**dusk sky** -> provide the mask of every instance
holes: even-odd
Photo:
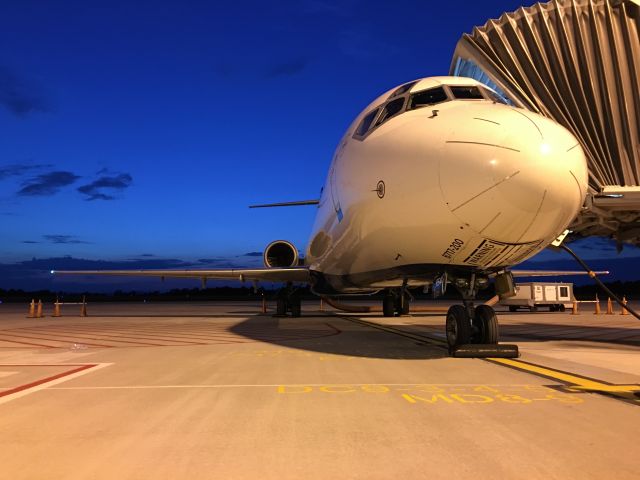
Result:
[[[248,210],[249,204],[317,198],[335,147],[342,133],[362,108],[383,91],[414,78],[447,74],[453,50],[462,33],[522,4],[519,0],[460,3],[296,0],[271,2],[75,1],[40,1],[0,2],[0,236],[0,288],[62,287],[71,283],[33,275],[33,271],[67,267],[88,268],[185,268],[256,265],[260,257],[245,254],[260,251],[273,239],[286,238],[304,250],[316,210],[312,208]],[[585,244],[582,251],[594,259],[616,256],[611,242],[598,241]],[[637,257],[637,251],[627,249],[623,255]]]

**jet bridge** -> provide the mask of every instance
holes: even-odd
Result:
[[[575,234],[583,236],[596,235],[614,237],[621,247],[623,241],[640,245],[640,0],[554,0],[504,14],[462,36],[456,47],[450,70],[451,75],[472,77],[492,87],[514,105],[550,117],[570,130],[580,142],[588,159],[590,174],[587,202],[583,211],[575,220],[571,227]]]

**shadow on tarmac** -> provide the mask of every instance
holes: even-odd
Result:
[[[230,327],[227,331],[258,341],[311,352],[356,357],[364,357],[380,359],[421,360],[448,358],[448,352],[443,348],[398,335],[349,322],[343,318],[330,314],[303,317],[294,319],[288,318],[283,319],[264,315],[257,315]],[[301,336],[296,339],[278,336],[283,332],[291,333],[298,332]],[[315,338],[303,338],[314,331],[318,334]],[[295,322],[300,322],[300,329],[296,328]],[[281,319],[286,321],[286,326],[281,323]]]
[[[582,325],[559,324],[522,323],[515,325],[500,325],[500,337],[508,337],[523,341],[573,341],[596,342],[610,345],[612,349],[617,345],[640,346],[640,328],[631,328],[609,327]]]

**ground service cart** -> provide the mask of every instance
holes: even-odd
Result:
[[[548,307],[550,311],[563,311],[567,308],[570,308],[575,298],[573,292],[573,283],[536,282],[516,284],[515,288],[516,292],[515,296],[501,300],[499,304],[508,306],[510,311],[515,311],[519,308],[527,308],[531,311],[537,311],[539,307]]]

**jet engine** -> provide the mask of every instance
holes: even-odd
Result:
[[[284,240],[277,240],[270,243],[266,248],[263,254],[264,265],[268,268],[281,267],[290,267],[297,266],[299,261],[298,251],[292,243]]]

